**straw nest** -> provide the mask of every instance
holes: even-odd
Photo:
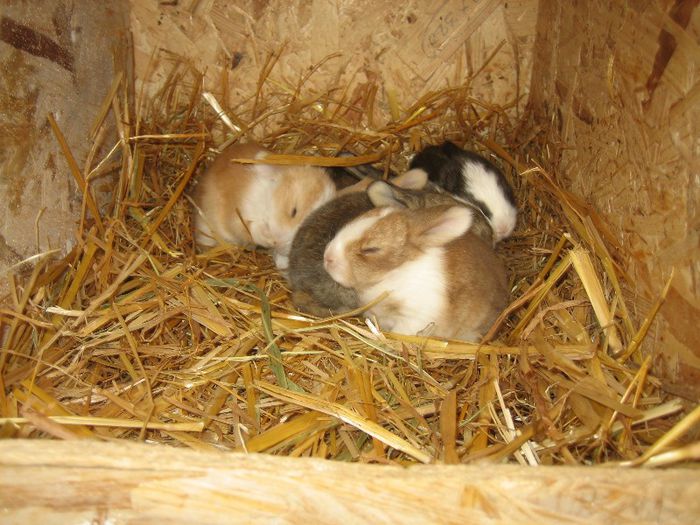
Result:
[[[54,120],[50,123],[84,199],[75,248],[64,259],[42,253],[9,277],[10,293],[0,314],[2,436],[146,440],[201,449],[231,450],[373,462],[434,462],[510,461],[525,464],[666,464],[699,456],[688,436],[700,415],[661,390],[641,347],[663,297],[647,302],[637,297],[623,267],[629,257],[598,215],[560,185],[557,152],[566,145],[552,143],[544,130],[513,119],[513,111],[470,98],[469,84],[426,94],[404,109],[389,96],[390,123],[376,123],[377,85],[357,95],[339,87],[320,92],[304,85],[313,70],[297,81],[270,78],[277,57],[271,55],[261,72],[256,93],[219,113],[214,99],[201,93],[201,75],[181,60],[174,60],[170,77],[154,100],[138,100],[129,74],[119,72],[92,131],[93,149],[82,169],[75,161]],[[272,160],[334,165],[341,149],[359,156],[342,162],[373,162],[387,172],[405,170],[410,152],[447,138],[488,155],[502,166],[514,186],[521,210],[518,229],[499,249],[510,271],[513,301],[481,345],[385,333],[358,317],[311,319],[293,310],[289,289],[266,253],[225,246],[198,255],[192,241],[189,187],[218,146],[254,138],[280,154]],[[119,138],[112,149],[104,147],[106,129],[116,120]],[[113,197],[103,206],[95,196],[106,183]]]

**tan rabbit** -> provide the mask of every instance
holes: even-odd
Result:
[[[200,177],[195,196],[195,202],[198,208],[195,214],[195,239],[199,246],[215,246],[219,241],[242,245],[256,245],[271,249],[278,268],[285,269],[288,264],[288,257],[294,235],[301,223],[312,211],[332,198],[335,193],[335,186],[325,169],[309,166],[282,166],[259,164],[248,165],[233,163],[231,159],[242,158],[264,159],[269,152],[255,143],[231,145],[223,151]]]
[[[365,213],[344,226],[327,246],[324,255],[324,267],[331,277],[341,285],[356,290],[361,303],[367,303],[388,291],[388,296],[365,314],[375,315],[384,329],[407,334],[422,332],[437,336],[477,341],[507,304],[509,295],[504,266],[491,247],[477,236],[469,232],[475,211],[462,206],[436,206],[424,209],[408,210],[388,207],[375,209]]]

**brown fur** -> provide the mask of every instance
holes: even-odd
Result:
[[[415,259],[423,251],[409,239],[409,221],[410,215],[397,212],[391,214],[392,218],[378,221],[369,228],[362,237],[348,244],[345,252],[350,262],[349,269],[352,273],[352,286],[359,289],[375,284],[389,271],[397,267],[407,260]],[[363,217],[372,217],[387,212],[378,208],[364,214]],[[370,253],[364,253],[363,250],[379,248],[380,252]],[[401,246],[401,250],[392,249]]]
[[[368,177],[357,182],[338,191],[337,194],[339,196],[354,192],[364,192],[374,181]]]
[[[274,192],[274,201],[282,206],[278,221],[288,228],[296,230],[305,218],[316,206],[319,195],[329,188],[333,188],[333,194],[335,194],[333,183],[322,168],[307,166],[276,166],[284,176],[281,183]],[[292,217],[291,213],[295,206],[298,210],[297,216]],[[303,184],[293,184],[292,181],[303,181]]]
[[[500,259],[488,244],[470,232],[446,245],[446,268],[448,287],[448,303],[457,307],[448,309],[445,327],[442,331],[445,337],[452,337],[471,340],[483,335],[507,305],[510,295],[505,267]]]

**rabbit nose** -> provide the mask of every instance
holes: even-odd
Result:
[[[332,251],[328,248],[326,248],[324,252],[324,265],[327,267],[331,266],[335,263],[336,259],[333,255]]]
[[[326,271],[333,280],[344,286],[348,286],[347,282],[349,269],[342,248],[329,244],[324,253],[324,267]]]

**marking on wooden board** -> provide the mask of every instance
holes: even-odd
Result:
[[[0,41],[3,41],[15,48],[38,57],[45,58],[57,64],[74,74],[74,57],[71,51],[61,46],[48,37],[36,31],[30,27],[19,23],[7,17],[4,16],[0,18]]]
[[[398,57],[423,80],[428,80],[492,14],[503,3],[499,0],[486,0],[478,2],[470,8],[465,8],[463,1],[445,0],[431,13],[427,13],[418,19],[429,17],[427,24],[417,23],[415,30],[406,40],[407,45],[398,52]]]

